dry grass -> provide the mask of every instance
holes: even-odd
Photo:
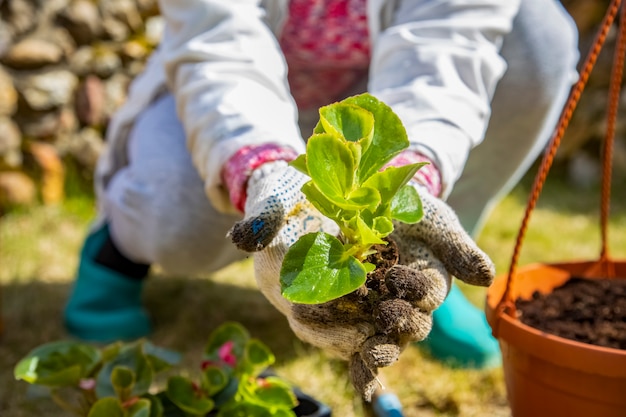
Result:
[[[0,219],[0,276],[4,330],[0,346],[0,415],[4,417],[63,416],[56,407],[22,382],[13,381],[12,370],[17,360],[38,344],[66,337],[61,321],[61,314],[77,263],[77,254],[93,210],[90,198],[69,199],[62,207],[39,207],[11,213]],[[209,331],[224,320],[238,320],[271,347],[278,359],[276,371],[332,406],[334,415],[345,417],[364,416],[364,411],[348,383],[345,364],[327,359],[323,353],[296,340],[282,317],[275,311],[255,288],[250,261],[246,261],[209,276],[193,277],[166,277],[157,273],[147,283],[145,302],[153,317],[156,330],[151,340],[156,344],[183,352],[186,356],[184,365],[194,365],[198,360]],[[400,362],[385,371],[388,386],[399,394],[407,416],[448,416],[477,417],[509,415],[501,369],[486,371],[451,369],[425,356],[417,347],[406,350]],[[598,193],[571,190],[555,179],[546,186],[526,240],[521,262],[596,258],[599,246],[597,219]],[[506,272],[528,190],[522,184],[496,208],[478,242],[492,256],[500,273]],[[615,195],[611,230],[623,230],[626,225],[624,190],[620,190],[621,195]],[[626,256],[626,235],[614,233],[609,236],[614,256]],[[484,290],[463,286],[470,298],[480,306],[484,301]]]

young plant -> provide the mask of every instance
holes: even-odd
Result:
[[[365,259],[374,252],[373,245],[384,245],[393,228],[393,220],[414,224],[422,218],[422,205],[417,191],[407,183],[424,163],[381,169],[392,159],[409,146],[406,132],[398,116],[386,105],[369,94],[362,94],[321,108],[319,121],[307,143],[306,152],[290,164],[312,179],[302,187],[302,191],[313,206],[339,226],[340,234],[335,236],[322,232],[306,234],[290,247],[282,264],[280,281],[283,296],[294,303],[307,304],[323,303],[353,292],[364,284],[368,273],[375,268]]]
[[[155,388],[157,374],[169,368],[181,359],[178,353],[156,347],[144,340],[131,343],[118,342],[100,349],[78,341],[62,341],[45,344],[35,348],[14,367],[15,378],[33,384],[48,387],[53,400],[61,407],[77,416],[92,417],[178,417],[205,416],[228,417],[233,416],[296,417],[292,409],[298,404],[292,386],[276,376],[262,376],[261,372],[274,362],[275,357],[266,345],[254,338],[239,323],[225,323],[212,333],[205,348],[204,358],[196,378],[184,376],[171,376],[164,387]]]

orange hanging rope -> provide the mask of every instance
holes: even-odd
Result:
[[[572,89],[565,106],[541,163],[540,168],[535,178],[532,189],[516,241],[508,274],[508,278],[504,292],[498,306],[498,310],[502,312],[507,311],[514,312],[514,305],[510,297],[511,284],[517,268],[523,240],[527,230],[531,214],[534,209],[563,136],[584,89],[611,27],[620,8],[621,0],[613,0],[609,6],[594,40],[593,45],[585,60],[578,80]],[[606,222],[606,214],[608,210],[608,205],[605,201],[604,193],[609,194],[608,189],[604,191],[610,184],[610,175],[604,174],[603,179],[603,186],[602,221]],[[613,86],[611,95],[612,99],[609,114],[614,111],[609,124],[615,120],[617,104],[619,100],[619,89]],[[618,76],[615,61],[612,78],[619,76],[621,80],[621,68]],[[605,160],[611,156],[606,153],[612,152],[612,147],[605,147]],[[623,51],[618,52],[619,58],[623,60]],[[623,38],[617,50],[622,49]],[[617,99],[615,99],[613,90],[617,90]],[[603,253],[606,253],[606,245],[603,243]],[[623,21],[620,27],[626,26],[626,21]],[[624,37],[620,29],[620,38]],[[603,231],[604,240],[607,232]],[[622,18],[625,13],[622,9]],[[614,131],[611,126],[611,135]]]
[[[620,19],[620,28],[617,40],[610,82],[610,94],[607,109],[607,127],[602,156],[603,164],[601,196],[601,221],[600,225],[601,229],[602,244],[601,251],[601,259],[608,259],[608,221],[610,202],[610,198],[613,148],[615,137],[615,129],[621,92],[623,72],[623,67],[626,54],[626,8],[621,6]]]

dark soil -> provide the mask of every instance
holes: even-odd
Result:
[[[516,306],[520,315],[520,320],[525,324],[542,331],[575,341],[605,347],[626,350],[626,279],[588,279],[573,277],[562,286],[555,288],[550,294],[541,294],[536,291],[531,300],[516,300]]]

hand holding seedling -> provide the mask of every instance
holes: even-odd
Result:
[[[452,210],[442,201],[407,184],[422,164],[380,169],[408,145],[405,129],[391,109],[366,93],[320,109],[320,120],[307,144],[307,153],[290,164],[270,163],[255,171],[249,182],[245,219],[234,226],[230,234],[235,244],[241,249],[255,253],[255,273],[260,290],[288,319],[291,327],[299,338],[350,362],[351,378],[355,388],[368,401],[376,388],[377,369],[394,363],[409,342],[424,340],[432,326],[432,311],[442,303],[449,290],[451,275],[474,285],[490,285],[495,271],[490,260],[475,244],[461,226]],[[380,249],[392,246],[397,245],[396,257],[387,267],[375,257]]]

